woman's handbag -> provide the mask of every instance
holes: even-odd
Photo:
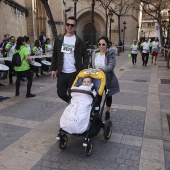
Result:
[[[153,54],[149,53],[149,58],[152,59],[152,55]]]
[[[131,52],[129,55],[128,53],[128,58],[132,58]]]

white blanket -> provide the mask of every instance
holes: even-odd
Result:
[[[88,126],[90,117],[90,112],[92,107],[92,103],[93,97],[88,94],[86,94],[78,92],[72,92],[71,94],[72,98],[71,100],[71,104],[68,105],[64,111],[63,114],[60,119],[60,127],[67,132],[71,134],[81,134],[86,131],[86,130]],[[79,89],[87,91],[91,91],[91,87],[89,86],[81,86],[77,87],[73,87],[73,89]]]

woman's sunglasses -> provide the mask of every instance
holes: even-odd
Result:
[[[71,27],[75,27],[75,25],[73,24],[66,23],[66,26]]]
[[[105,43],[101,43],[103,44],[99,43],[98,42],[98,46],[106,46],[108,44]]]

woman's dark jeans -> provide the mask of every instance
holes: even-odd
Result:
[[[33,76],[30,70],[31,69],[24,71],[16,71],[17,75],[16,84],[16,95],[19,95],[20,81],[24,74],[27,79],[28,80],[27,85],[27,94],[30,94],[31,92],[32,82],[32,78]]]

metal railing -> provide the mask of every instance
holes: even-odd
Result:
[[[162,47],[160,47],[161,50],[164,57],[167,62],[167,67],[170,68],[170,62],[169,64],[170,58],[170,49]]]

